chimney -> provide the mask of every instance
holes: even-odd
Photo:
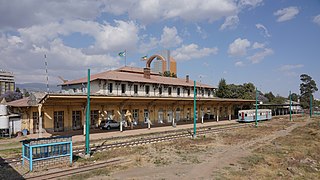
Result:
[[[186,82],[189,83],[189,75],[186,75]]]
[[[144,68],[144,78],[149,79],[150,79],[150,68]]]

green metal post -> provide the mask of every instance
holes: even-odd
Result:
[[[310,118],[312,118],[312,102],[313,98],[312,97],[312,93],[310,96]]]
[[[90,155],[90,147],[89,136],[90,132],[89,134],[90,126],[89,128],[90,124],[89,122],[90,120],[90,69],[88,69],[88,74],[87,91],[87,100],[86,117],[86,155]]]
[[[196,81],[194,81],[194,131],[193,138],[197,137],[196,136]]]
[[[256,87],[256,103],[255,107],[256,105],[255,114],[255,127],[259,126],[258,125],[258,117],[257,119],[258,113],[258,92]]]
[[[289,91],[290,101],[290,110],[289,108],[290,114],[290,121],[292,121],[292,112],[291,114],[292,106],[292,98],[291,91]]]

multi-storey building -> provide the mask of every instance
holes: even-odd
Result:
[[[249,106],[255,102],[251,100],[233,99],[222,99],[215,97],[215,87],[202,83],[196,82],[196,115],[194,112],[194,81],[187,76],[183,78],[162,77],[157,73],[150,72],[150,68],[143,68],[124,67],[116,70],[113,70],[91,75],[90,78],[90,98],[91,100],[90,127],[98,127],[101,121],[105,119],[113,119],[119,121],[132,119],[139,126],[145,126],[149,120],[153,125],[159,124],[184,123],[193,122],[194,114],[198,121],[208,121],[230,120],[237,117],[237,110],[245,106]],[[36,104],[30,104],[31,100],[21,100],[17,103],[11,101],[8,105],[14,107],[20,107],[15,110],[23,110],[22,121],[22,129],[27,129],[34,134],[36,126],[40,126],[39,122],[43,122],[41,126],[49,132],[70,131],[79,130],[84,127],[87,104],[87,77],[80,79],[69,81],[61,85],[62,89],[60,94],[47,94]]]
[[[164,61],[162,59],[158,58],[154,61],[153,62],[153,66],[152,71],[157,73],[161,73],[162,74],[167,71],[170,71],[170,73],[175,73],[173,74],[177,75],[177,66],[176,62],[174,58],[170,56],[170,51],[168,50],[163,50],[159,52],[159,56],[160,55],[163,57]]]
[[[15,89],[15,84],[14,77],[13,73],[4,71],[2,70],[0,70],[0,96],[4,94],[8,91],[14,91]]]

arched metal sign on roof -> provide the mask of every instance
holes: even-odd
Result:
[[[164,61],[165,61],[164,57],[160,55],[154,54],[156,55],[152,55],[147,61],[146,64],[146,68],[150,68],[151,63],[156,57],[161,60]]]

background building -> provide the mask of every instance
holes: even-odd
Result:
[[[5,94],[5,92],[9,91],[13,91],[15,90],[15,86],[14,77],[13,73],[4,71],[2,70],[0,70],[0,96],[4,94]]]
[[[157,58],[154,62],[153,60],[153,66],[152,71],[154,72],[163,74],[166,71],[170,71],[170,73],[175,73],[173,74],[177,75],[177,68],[176,61],[170,55],[170,50],[163,50],[156,53],[157,54],[161,55],[165,60],[165,62]]]

